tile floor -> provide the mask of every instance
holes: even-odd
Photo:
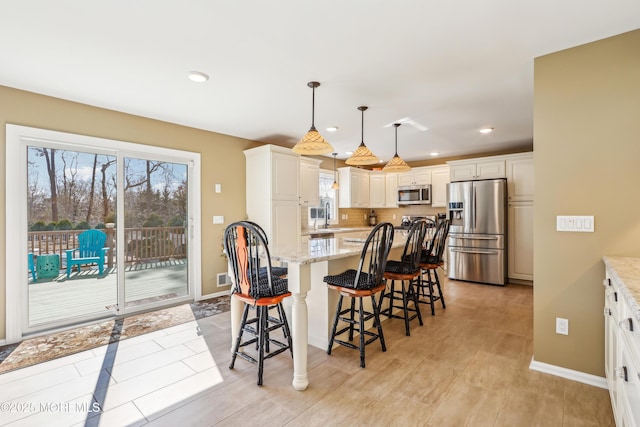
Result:
[[[395,319],[384,321],[383,326],[388,349],[383,354],[376,342],[367,347],[367,368],[359,369],[357,352],[340,347],[329,356],[323,351],[310,346],[308,367],[311,384],[305,392],[297,392],[291,387],[292,361],[287,352],[265,362],[264,387],[256,386],[256,367],[238,358],[235,370],[228,370],[230,341],[229,312],[175,326],[0,375],[0,425],[23,426],[199,426],[244,424],[266,426],[388,425],[453,426],[614,426],[608,391],[529,370],[532,350],[532,289],[525,286],[496,287],[455,282],[445,284],[448,309],[437,308],[436,316],[430,316],[424,305],[425,324],[421,327],[412,321],[410,337],[405,336],[403,321]]]

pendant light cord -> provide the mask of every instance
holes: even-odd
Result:
[[[401,124],[397,123],[395,125],[394,123],[395,129],[395,156],[393,157],[399,157],[397,151],[397,132],[398,128],[400,125]]]
[[[315,86],[312,86],[312,122],[311,129],[314,130],[315,130],[314,118],[315,102]]]

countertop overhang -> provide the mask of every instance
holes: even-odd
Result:
[[[624,299],[634,312],[636,318],[640,323],[640,258],[625,257],[605,256],[603,260],[610,273],[617,282],[622,285],[620,291]]]

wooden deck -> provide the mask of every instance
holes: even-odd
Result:
[[[93,315],[97,318],[114,314],[117,301],[117,268],[105,269],[105,275],[98,276],[97,267],[83,267],[81,273],[73,272],[68,279],[65,271],[61,270],[59,275],[52,279],[39,279],[34,284],[29,277],[28,291],[29,305],[29,326],[32,327],[65,320]],[[187,268],[186,260],[161,261],[127,266],[125,270],[125,300],[128,307],[162,299],[167,299],[188,295]]]

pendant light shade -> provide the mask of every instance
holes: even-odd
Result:
[[[349,165],[369,165],[379,163],[379,159],[368,149],[364,142],[364,138],[363,134],[364,130],[364,111],[369,108],[366,106],[361,106],[357,108],[362,112],[361,138],[361,142],[358,148],[357,148],[349,159],[347,159],[345,163]]]
[[[314,123],[315,93],[315,88],[321,85],[320,83],[311,81],[307,85],[312,88],[312,121],[311,128],[303,138],[293,147],[293,151],[298,154],[305,155],[318,155],[330,153],[334,151],[334,149],[319,133],[316,129]]]
[[[393,158],[384,166],[383,171],[386,172],[401,172],[408,171],[411,169],[409,165],[397,155],[397,129],[402,124],[398,123],[394,123],[395,131],[395,154]]]
[[[337,176],[336,163],[336,159],[337,153],[333,152],[332,155],[334,159],[334,181],[331,187],[333,190],[339,189],[339,185],[337,182]]]

